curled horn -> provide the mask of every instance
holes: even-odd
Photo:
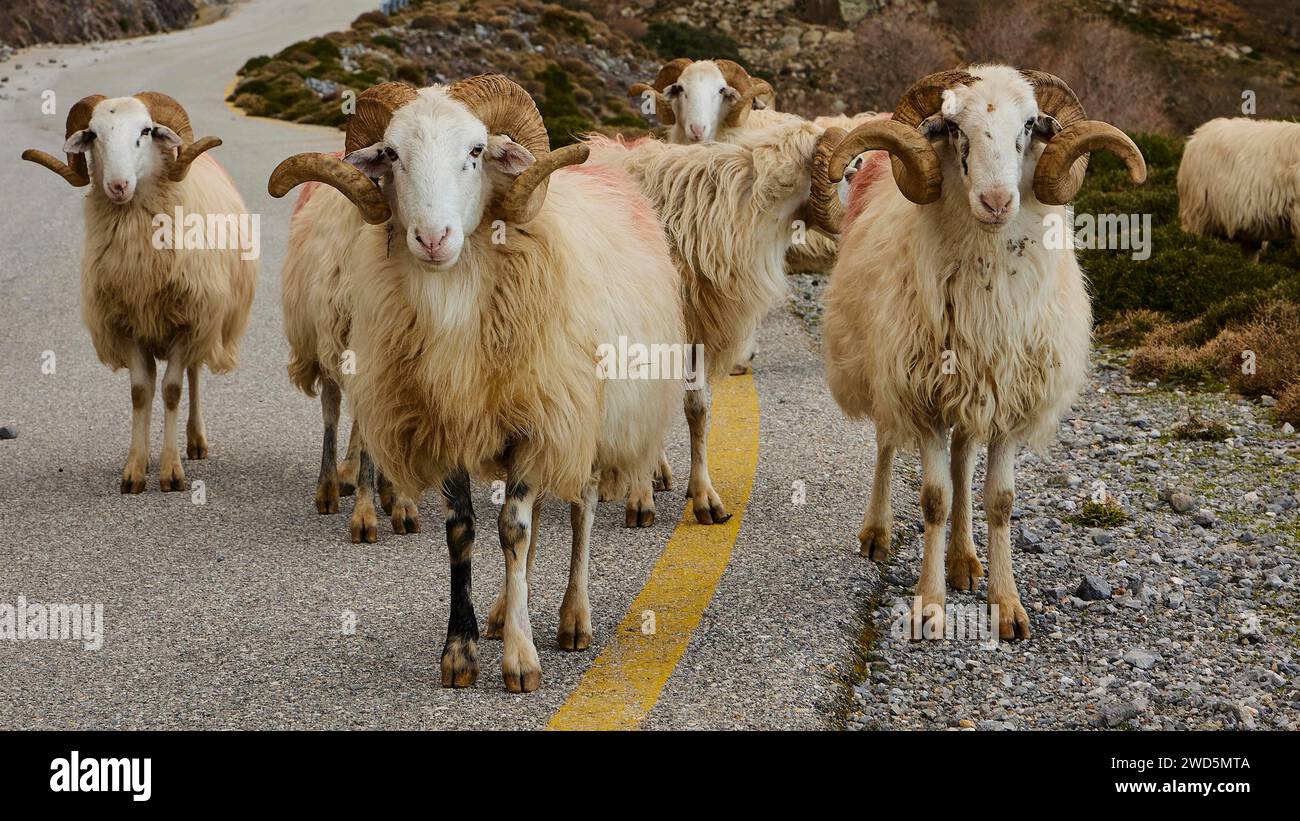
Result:
[[[836,146],[827,163],[827,176],[832,183],[843,179],[845,166],[857,155],[870,150],[886,150],[891,156],[894,178],[901,192],[910,200],[918,204],[927,204],[937,201],[941,194],[942,168],[937,154],[927,139],[915,127],[906,125],[895,119],[869,121],[855,128]]]
[[[318,181],[336,188],[357,207],[364,221],[370,224],[381,224],[391,219],[391,209],[383,193],[375,182],[354,166],[333,154],[305,153],[290,157],[279,164],[270,177],[267,190],[275,198],[283,197],[289,190],[304,182]],[[345,140],[347,154],[382,141],[394,111],[417,97],[417,89],[402,83],[384,83],[368,89],[358,96],[355,111],[349,120]]]
[[[194,133],[187,112],[180,103],[170,96],[156,92],[143,92],[133,95],[146,106],[154,123],[165,126],[175,132],[183,141],[168,172],[168,178],[174,182],[180,182],[186,178],[191,164],[199,155],[222,144],[221,139],[209,136],[195,142]]]
[[[652,84],[636,83],[629,88],[629,97],[641,98],[647,92],[654,94],[656,118],[664,125],[673,125],[676,121],[670,99],[662,92],[677,81],[681,74],[693,61],[688,58],[678,58],[667,63],[661,68]]]
[[[818,139],[812,164],[810,196],[804,211],[809,223],[825,233],[838,235],[842,229],[844,211],[835,182],[830,179],[829,165],[836,148],[848,136],[844,129],[833,127],[826,130]]]
[[[1022,75],[1033,85],[1039,110],[1055,119],[1062,128],[1047,142],[1035,170],[1033,188],[1039,201],[1049,205],[1064,205],[1072,200],[1083,183],[1090,151],[1109,150],[1122,158],[1128,167],[1131,180],[1138,185],[1146,179],[1146,165],[1140,151],[1130,138],[1117,128],[1105,122],[1087,119],[1082,106],[1069,86],[1052,74],[1035,71],[1021,71]]]
[[[728,84],[739,92],[741,96],[739,100],[732,104],[725,121],[726,125],[733,127],[743,126],[754,106],[755,98],[766,97],[774,103],[775,93],[772,87],[767,81],[751,77],[743,67],[731,60],[721,59],[715,61]]]
[[[544,203],[550,175],[560,167],[583,163],[587,158],[590,149],[584,144],[572,145],[552,152],[543,120],[533,100],[523,88],[502,75],[481,75],[457,82],[448,89],[448,94],[462,103],[485,125],[489,134],[505,134],[532,154],[535,162],[517,177],[498,203],[499,214],[508,222],[517,224],[526,223],[535,217]]]
[[[67,154],[67,164],[48,153],[35,149],[28,149],[21,155],[24,160],[36,163],[54,172],[75,187],[83,187],[89,184],[90,178],[84,154]],[[65,141],[75,133],[88,127],[95,107],[106,98],[101,95],[92,95],[79,100],[69,111],[65,126]]]

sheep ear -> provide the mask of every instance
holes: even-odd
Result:
[[[731,103],[735,103],[741,99],[741,95],[738,90],[731,86],[727,86],[722,89],[722,96]]]
[[[383,178],[391,168],[391,160],[382,143],[376,143],[370,146],[351,152],[343,158],[344,162],[351,164],[367,176],[373,179]]]
[[[489,162],[497,169],[510,176],[517,176],[534,163],[535,159],[534,155],[523,146],[504,135],[491,135],[489,139],[487,153]]]
[[[161,125],[154,125],[152,132],[152,138],[156,141],[162,143],[164,147],[173,149],[181,146],[183,141],[179,135],[169,127]]]
[[[1050,141],[1062,128],[1060,122],[1050,115],[1040,113],[1036,118],[1033,128],[1033,139],[1045,142]]]
[[[94,133],[88,129],[82,129],[69,136],[65,142],[63,149],[65,154],[81,154],[89,151],[96,137]]]
[[[918,129],[923,136],[927,139],[933,140],[943,136],[947,132],[948,126],[947,122],[941,113],[936,113],[925,119],[918,125]]]

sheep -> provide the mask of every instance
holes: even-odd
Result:
[[[388,82],[361,93],[348,125],[345,158],[309,153],[284,160],[272,175],[268,190],[277,197],[306,180],[326,182],[357,206],[339,265],[360,283],[351,294],[351,343],[359,363],[348,387],[365,450],[400,489],[442,486],[452,581],[450,616],[441,664],[443,686],[469,686],[478,678],[478,629],[470,596],[474,520],[469,477],[505,475],[505,500],[497,520],[507,578],[489,616],[487,634],[504,638],[502,673],[508,691],[533,691],[542,679],[528,613],[528,570],[536,544],[540,500],[546,493],[571,502],[572,546],[569,582],[560,613],[559,644],[564,650],[585,650],[593,640],[586,583],[588,549],[599,476],[612,471],[647,490],[672,408],[682,401],[683,380],[678,378],[603,379],[597,360],[601,347],[624,337],[646,345],[682,345],[685,333],[678,277],[652,206],[622,173],[578,166],[589,152],[582,144],[550,151],[542,119],[527,92],[503,76],[486,75],[424,89]]]
[[[664,65],[652,84],[640,83],[630,86],[629,95],[648,102],[653,100],[657,117],[666,127],[665,140],[682,145],[708,141],[733,142],[742,138],[746,131],[796,123],[804,120],[796,114],[774,111],[775,93],[767,82],[750,76],[740,65],[728,60],[692,60],[679,58]],[[787,273],[818,273],[828,271],[835,260],[836,238],[820,232],[807,232],[786,254]],[[882,116],[873,111],[852,115],[817,116],[812,122],[823,130],[833,127],[847,130]],[[752,338],[741,350],[731,373],[742,374],[750,371],[757,348],[757,340]],[[847,183],[841,183],[841,195],[847,195]]]
[[[974,589],[983,573],[971,536],[972,449],[979,442],[989,443],[984,499],[989,531],[988,603],[996,606],[1000,638],[1028,638],[1030,631],[1011,568],[1009,527],[1015,454],[1022,441],[1043,450],[1087,377],[1092,312],[1082,273],[1071,247],[1053,247],[1045,235],[1081,185],[1089,151],[1104,149],[1121,155],[1135,184],[1145,180],[1145,162],[1134,143],[1114,126],[1088,119],[1070,87],[1053,75],[994,64],[928,75],[907,91],[891,119],[859,126],[842,141],[829,161],[830,179],[837,179],[848,161],[866,149],[884,149],[892,155],[892,176],[861,173],[853,180],[856,215],[845,227],[826,297],[825,358],[829,387],[836,402],[849,417],[873,419],[878,438],[871,500],[859,536],[861,554],[879,561],[887,557],[892,521],[889,482],[895,449],[916,442],[920,448],[925,549],[912,614],[914,635],[942,635],[945,588],[944,526],[951,506],[952,528],[947,550],[947,582],[956,589]]]
[[[844,132],[840,129],[822,130],[804,120],[746,133],[734,142],[683,146],[646,139],[630,145],[591,137],[592,165],[627,172],[657,208],[671,243],[685,293],[686,327],[690,343],[701,345],[704,363],[696,362],[698,388],[686,392],[685,411],[690,430],[691,470],[687,493],[696,520],[702,524],[722,523],[731,516],[710,481],[706,446],[711,398],[709,383],[725,375],[765,315],[786,293],[784,259],[795,235],[791,220],[801,219],[818,230],[827,230],[828,201],[838,196],[825,174],[825,163]]]
[[[178,450],[177,419],[184,378],[188,377],[189,412],[186,430],[187,459],[206,459],[209,449],[200,403],[201,367],[206,364],[213,373],[227,373],[237,366],[240,341],[248,320],[257,274],[257,229],[231,179],[215,160],[203,153],[222,144],[216,137],[196,141],[186,111],[175,99],[161,93],[143,92],[130,97],[88,96],[75,103],[67,115],[64,147],[68,162],[31,148],[21,157],[54,171],[75,187],[91,186],[84,207],[86,235],[81,270],[81,312],[99,360],[113,370],[129,368],[133,417],[130,447],[119,487],[122,493],[138,494],[145,489],[149,463],[149,425],[156,380],[156,359],[168,362],[162,381],[165,414],[159,485],[165,493],[189,488]],[[188,225],[195,219],[220,223],[226,237],[210,229],[202,242],[193,243]],[[173,241],[181,225],[166,229],[174,215],[187,224],[181,243]]]
[[[1186,232],[1223,238],[1238,243],[1251,261],[1257,261],[1263,241],[1300,240],[1300,123],[1233,118],[1217,118],[1199,126],[1186,143],[1177,177],[1181,228]]]
[[[293,211],[287,252],[282,273],[282,303],[285,332],[292,351],[288,368],[291,382],[310,397],[319,393],[324,424],[321,465],[314,502],[318,514],[338,513],[340,496],[358,491],[349,527],[352,543],[377,541],[377,529],[372,480],[376,480],[383,507],[390,513],[393,532],[399,535],[421,531],[416,492],[393,493],[384,476],[372,477],[368,455],[363,458],[355,422],[342,470],[336,462],[338,421],[345,377],[342,364],[349,348],[351,279],[341,266],[356,211],[343,196],[314,196],[321,191],[319,183],[304,184]]]

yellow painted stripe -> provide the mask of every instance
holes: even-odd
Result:
[[[563,706],[553,716],[547,729],[574,730],[636,729],[648,715],[688,645],[728,563],[750,494],[758,460],[759,430],[759,405],[752,375],[723,378],[714,388],[709,449],[711,479],[733,518],[721,525],[697,525],[689,505],[646,583],[613,636]],[[655,633],[646,635],[641,631],[646,610],[654,613]]]

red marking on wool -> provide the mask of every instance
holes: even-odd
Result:
[[[843,228],[846,232],[859,215],[865,210],[871,199],[873,186],[885,178],[891,171],[888,151],[870,151],[865,154],[863,164],[851,181]]]

